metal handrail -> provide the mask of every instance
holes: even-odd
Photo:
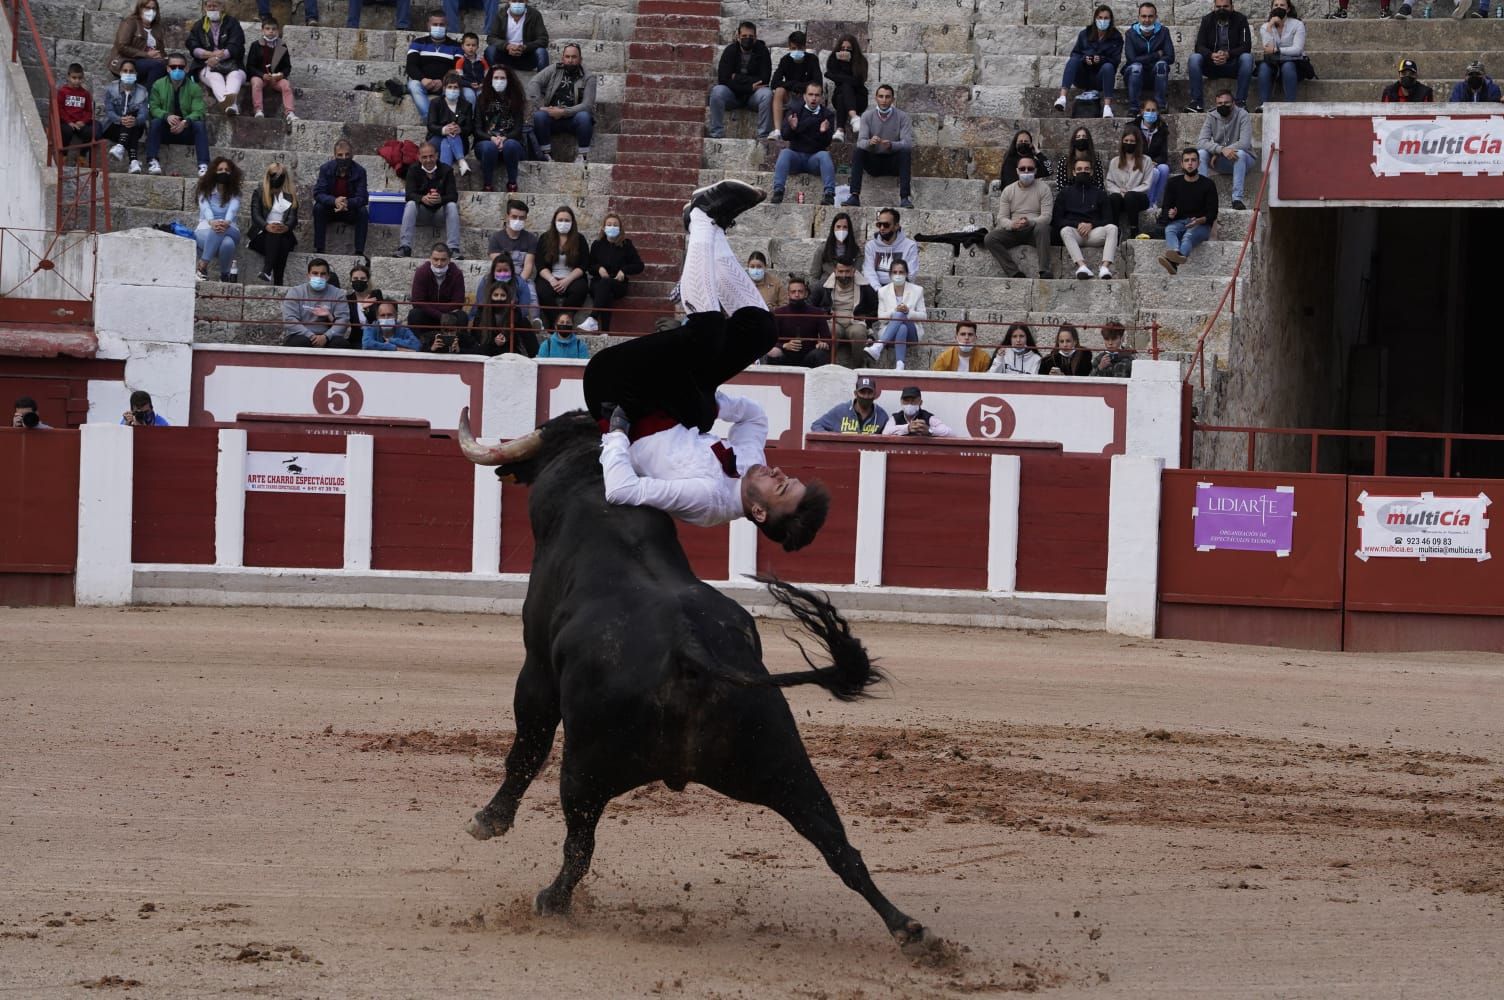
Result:
[[[1319,449],[1322,438],[1365,439],[1371,442],[1374,450],[1373,461],[1374,475],[1388,475],[1389,442],[1397,439],[1438,440],[1443,443],[1442,467],[1446,476],[1450,477],[1454,442],[1480,442],[1504,445],[1504,435],[1413,431],[1270,427],[1259,427],[1243,425],[1209,425],[1192,423],[1192,431],[1202,433],[1228,433],[1245,435],[1247,444],[1246,471],[1255,471],[1257,442],[1260,435],[1291,436],[1311,436],[1309,470],[1312,474],[1319,471]]]

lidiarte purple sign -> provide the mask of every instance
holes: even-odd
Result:
[[[1268,488],[1221,487],[1210,483],[1198,483],[1194,513],[1194,543],[1198,550],[1226,549],[1270,552],[1280,556],[1287,556],[1292,546],[1295,493],[1293,485]]]

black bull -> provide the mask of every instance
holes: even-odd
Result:
[[[567,827],[562,867],[554,881],[538,893],[534,907],[542,914],[567,912],[574,889],[591,864],[597,823],[611,798],[657,780],[678,791],[693,780],[734,799],[770,807],[815,845],[841,880],[869,902],[901,945],[918,945],[926,937],[922,925],[899,910],[876,888],[807,755],[781,688],[814,683],[843,700],[855,700],[883,678],[840,614],[822,597],[774,579],[764,579],[771,593],[829,653],[831,665],[794,673],[768,674],[753,619],[740,605],[699,580],[692,571],[669,516],[655,509],[607,505],[599,462],[600,432],[589,416],[576,412],[545,423],[536,455],[505,470],[531,486],[529,506],[535,549],[523,615],[525,658],[514,692],[515,739],[506,759],[504,780],[493,799],[470,821],[468,832],[482,841],[510,830],[522,797],[548,757],[560,721],[565,726],[559,791]],[[465,420],[461,440],[473,445]]]

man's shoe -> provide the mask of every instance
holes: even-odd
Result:
[[[399,258],[407,258],[411,257],[412,253],[411,247],[403,245],[398,247],[392,256]]]
[[[1378,16],[1379,19],[1391,19],[1393,15],[1387,7],[1385,7],[1380,9]]]
[[[781,141],[781,131],[775,128],[764,136],[760,137],[772,141]]]
[[[1243,211],[1247,209],[1246,204],[1240,199],[1234,199],[1231,203],[1231,207],[1235,210]]]
[[[904,360],[899,360],[895,362],[894,369],[896,371],[906,371],[906,366]]]
[[[833,192],[826,192],[822,197],[820,204],[823,206],[833,206],[835,203],[835,197]]]
[[[1110,119],[1115,117],[1112,107],[1110,103],[1104,103],[1102,115],[1103,119]]]
[[[1083,280],[1088,280],[1092,278],[1092,272],[1090,267],[1086,263],[1082,263],[1077,266],[1075,273],[1075,278]]]
[[[1157,258],[1157,262],[1172,276],[1177,274],[1179,265],[1170,258],[1170,253],[1166,252]]]
[[[903,209],[911,209],[914,207],[911,198],[905,197],[900,200],[899,207]]]
[[[450,254],[451,260],[458,261],[462,261],[464,258],[459,247],[450,247]]]
[[[264,110],[260,108],[256,108],[254,112],[253,117],[257,119],[264,119],[265,117]]]
[[[1205,106],[1200,102],[1194,101],[1185,106],[1184,110],[1188,113],[1205,113]]]
[[[108,153],[111,158],[118,161],[122,161],[125,156],[125,147],[121,143],[116,143],[110,147]]]
[[[770,199],[770,203],[775,205],[783,203],[784,198],[784,191],[775,189],[772,194]]]
[[[142,166],[138,158],[130,161],[128,169],[128,173],[133,174],[139,174],[142,170]]]
[[[724,230],[730,229],[739,215],[767,199],[767,192],[746,182],[734,179],[728,179],[694,191],[682,214],[684,225],[687,230],[691,213],[696,207],[705,212],[718,227]]]
[[[153,159],[149,161],[147,172],[152,175],[161,175],[163,172],[162,168],[158,160]]]
[[[1412,8],[1410,4],[1402,4],[1395,15],[1395,19],[1402,20],[1406,20],[1410,19],[1412,12]]]

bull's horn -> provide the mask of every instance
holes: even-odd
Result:
[[[536,430],[502,445],[488,446],[480,444],[473,436],[469,422],[469,411],[467,406],[461,412],[458,428],[459,443],[464,456],[475,464],[486,466],[496,466],[506,463],[523,461],[536,455],[541,445],[541,436]]]

